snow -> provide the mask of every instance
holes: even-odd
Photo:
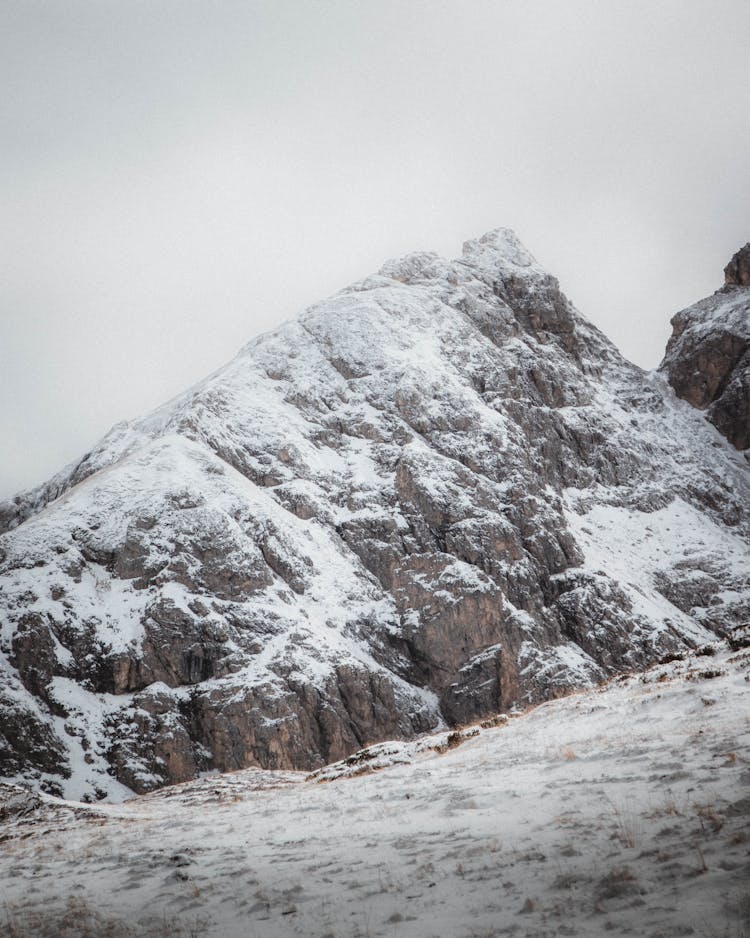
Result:
[[[520,276],[528,279],[548,276],[546,272],[520,241],[514,231],[508,228],[496,228],[476,240],[467,241],[463,246],[462,259],[473,268],[496,274],[501,271],[504,276]]]
[[[676,314],[678,318],[686,316],[687,331],[696,339],[719,329],[750,338],[750,318],[748,314],[748,298],[747,291],[742,289],[731,290],[727,292],[721,291]]]
[[[586,511],[579,506],[587,501],[587,494],[570,488],[564,493],[566,521],[585,557],[583,569],[593,573],[604,573],[618,582],[632,602],[634,615],[646,618],[657,625],[667,620],[695,643],[711,641],[711,633],[697,623],[694,616],[684,613],[670,602],[657,587],[655,576],[681,565],[696,569],[710,569],[727,588],[717,595],[720,603],[730,606],[750,601],[750,544],[736,537],[733,532],[679,498],[674,498],[666,507],[648,513],[605,503],[595,504]]]
[[[93,789],[100,796],[116,802],[132,797],[133,792],[110,775],[105,754],[109,743],[103,725],[109,715],[131,702],[133,695],[121,695],[95,694],[87,691],[70,678],[54,677],[49,689],[50,697],[67,711],[68,717],[53,717],[59,737],[65,741],[69,755],[70,777],[62,781],[63,796],[72,800],[84,799]]]
[[[44,796],[41,806],[24,814],[15,788],[4,799],[17,813],[5,821],[0,846],[0,918],[21,934],[111,934],[117,936],[204,935],[210,938],[257,936],[477,936],[500,935],[599,937],[603,935],[743,935],[748,925],[748,845],[750,841],[750,651],[732,653],[718,643],[696,655],[540,706],[521,715],[407,743],[382,743],[310,776],[249,770],[224,776],[212,775],[122,804],[81,806]],[[76,932],[61,927],[74,908]]]
[[[604,671],[574,642],[568,642],[541,650],[531,642],[524,642],[521,647],[519,658],[522,674],[534,675],[538,680],[551,686],[565,688],[572,677],[574,683],[580,687],[590,687],[604,678]]]
[[[671,630],[690,644],[705,642],[713,613],[738,615],[750,598],[746,505],[750,496],[746,463],[696,411],[675,398],[662,377],[629,366],[585,321],[575,318],[575,329],[592,344],[582,367],[557,343],[526,332],[499,294],[503,281],[539,296],[555,282],[507,228],[467,243],[458,261],[417,253],[388,263],[376,274],[307,309],[297,319],[249,343],[232,362],[148,416],[116,426],[90,454],[23,499],[28,518],[2,538],[0,589],[1,667],[11,673],[12,641],[22,615],[30,614],[49,638],[60,671],[73,675],[81,665],[74,640],[93,632],[91,654],[137,658],[155,606],[179,612],[186,622],[209,631],[234,613],[246,624],[226,641],[228,675],[201,683],[201,689],[222,688],[228,699],[241,700],[249,685],[280,689],[280,664],[321,690],[341,663],[385,675],[407,708],[428,713],[434,727],[442,722],[437,695],[408,683],[383,666],[378,639],[418,628],[425,608],[404,610],[360,558],[341,526],[383,527],[410,557],[428,549],[414,534],[419,526],[469,542],[471,560],[495,539],[511,546],[497,552],[491,572],[443,552],[435,579],[416,573],[413,580],[442,610],[476,594],[494,595],[524,636],[520,667],[556,690],[573,681],[587,687],[604,673],[579,645],[556,638],[549,649],[550,617],[541,600],[524,598],[546,574],[530,557],[542,538],[512,525],[504,512],[528,499],[523,525],[544,526],[548,541],[566,523],[584,559],[579,572],[605,576],[633,604],[634,637],[654,640]],[[538,485],[544,459],[533,433],[544,434],[548,414],[558,415],[561,441],[568,426],[612,443],[606,455],[622,454],[622,478],[609,486],[595,484],[596,449],[580,467],[581,487],[561,493]],[[86,783],[108,785],[104,762],[87,763],[76,748],[87,721],[96,740],[114,702],[83,690],[68,719],[55,722],[71,752],[71,792]],[[716,578],[715,606],[678,608],[666,597],[662,577],[673,578],[687,564]],[[255,576],[258,584],[238,595],[204,576],[211,551],[238,580]],[[562,405],[553,408],[519,386],[535,369],[552,374]],[[112,569],[112,560],[135,555],[134,570]],[[669,506],[641,511],[642,503],[673,497]],[[503,595],[513,579],[517,606]],[[540,419],[526,424],[519,406]],[[562,463],[576,454],[561,448]]]

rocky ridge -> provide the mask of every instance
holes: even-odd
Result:
[[[394,261],[247,346],[226,367],[144,419],[116,426],[93,451],[40,488],[0,506],[0,713],[0,770],[4,776],[76,798],[122,797],[193,777],[200,772],[246,767],[313,769],[379,740],[415,735],[545,699],[699,644],[746,621],[750,607],[750,484],[745,460],[692,405],[676,399],[664,376],[635,368],[577,311],[511,232],[501,228],[467,244],[455,262],[424,252]],[[673,341],[667,358],[682,354]]]

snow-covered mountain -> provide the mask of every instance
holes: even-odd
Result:
[[[393,262],[248,345],[226,367],[144,419],[116,426],[94,450],[45,485],[2,506],[0,549],[0,766],[4,776],[76,798],[119,797],[192,778],[202,771],[244,768],[313,769],[378,740],[409,737],[555,696],[702,643],[746,621],[750,604],[750,481],[746,458],[689,402],[678,400],[663,373],[647,373],[625,361],[603,335],[584,319],[510,231],[500,229],[468,243],[455,262],[421,252]],[[716,301],[716,328],[726,308],[748,310],[749,289],[739,283]]]

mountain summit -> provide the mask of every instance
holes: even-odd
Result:
[[[0,769],[6,777],[76,798],[120,798],[210,771],[248,767],[312,769],[386,737],[409,737],[546,699],[707,641],[745,620],[750,599],[750,482],[745,458],[695,409],[706,405],[674,377],[691,354],[673,338],[662,372],[648,373],[625,361],[610,342],[581,316],[512,232],[500,228],[466,245],[456,261],[418,252],[394,261],[248,345],[224,368],[144,419],[117,425],[92,451],[41,487],[0,506]],[[741,285],[678,316],[684,341],[706,311],[712,330],[731,330],[749,290]]]

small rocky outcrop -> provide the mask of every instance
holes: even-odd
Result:
[[[728,264],[724,269],[725,279],[726,286],[750,286],[750,241],[743,247],[737,251]]]
[[[676,393],[696,407],[704,410],[707,418],[737,449],[746,450],[750,445],[750,242],[735,254],[725,269],[725,286],[715,294],[676,314],[672,319],[673,333],[668,343],[665,356],[660,368],[667,376]]]
[[[39,488],[0,507],[0,775],[73,798],[123,797],[212,771],[247,767],[313,769],[379,740],[412,736],[547,699],[704,642],[746,620],[750,603],[750,482],[746,468],[695,408],[674,398],[664,378],[633,367],[576,309],[511,231],[500,229],[468,243],[456,261],[421,252],[395,261],[250,344],[225,368],[145,419],[117,426],[82,459]],[[715,401],[727,399],[742,356],[735,318],[750,289],[729,287],[712,308],[714,344],[700,346],[702,378],[686,382],[684,395],[719,421]],[[702,333],[690,315],[678,323],[682,340]],[[678,339],[669,352],[684,358]]]

